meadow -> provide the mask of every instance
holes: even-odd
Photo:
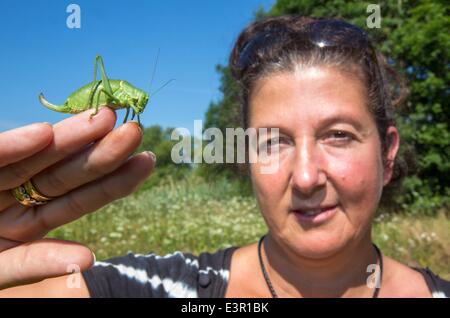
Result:
[[[98,260],[102,260],[123,255],[130,251],[136,253],[154,252],[162,256],[177,250],[196,254],[206,251],[213,251],[233,245],[239,246],[255,242],[267,231],[266,226],[257,208],[255,199],[251,197],[241,196],[233,185],[225,180],[220,180],[210,185],[200,177],[193,175],[182,180],[175,181],[169,176],[164,184],[140,191],[126,198],[117,201],[72,223],[52,231],[48,236],[80,242],[90,247],[95,253]],[[379,246],[383,253],[411,266],[428,267],[445,279],[450,279],[450,216],[448,211],[440,211],[434,216],[420,216],[408,214],[385,214],[379,213],[375,219],[373,231],[374,242]]]

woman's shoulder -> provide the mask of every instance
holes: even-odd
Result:
[[[423,268],[419,267],[410,267],[413,269],[421,273],[423,276],[432,294],[432,298],[450,298],[450,281],[446,280],[442,278],[438,275],[434,273],[427,267]]]
[[[386,277],[381,278],[386,282],[388,293],[387,297],[413,298],[418,297],[450,297],[450,283],[432,272],[429,268],[424,268],[409,266],[388,257],[383,257],[386,264]]]

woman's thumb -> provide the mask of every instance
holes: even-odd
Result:
[[[78,273],[91,267],[94,261],[94,255],[88,248],[78,243],[53,239],[43,239],[30,243],[26,243],[4,251],[0,253],[0,289],[3,289],[19,285],[34,283],[45,279],[74,273]]]

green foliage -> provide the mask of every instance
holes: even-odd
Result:
[[[449,121],[449,91],[448,84],[450,80],[449,66],[450,36],[448,32],[450,25],[448,5],[438,1],[419,1],[416,6],[406,8],[405,12],[406,18],[401,27],[393,31],[389,38],[391,42],[391,54],[393,58],[402,61],[403,71],[409,82],[410,94],[408,105],[409,113],[405,112],[399,119],[402,128],[401,133],[405,143],[412,144],[418,152],[417,174],[405,182],[406,194],[398,201],[405,205],[410,204],[419,206],[426,212],[432,212],[442,205],[449,205],[450,181],[450,135],[448,125]]]
[[[417,162],[409,177],[405,181],[401,191],[396,192],[394,209],[402,208],[407,211],[420,209],[424,213],[434,213],[439,206],[449,205],[450,183],[450,170],[449,95],[450,74],[449,69],[450,35],[448,31],[450,29],[449,8],[445,1],[422,0],[418,1],[379,1],[382,20],[380,29],[367,29],[366,20],[369,15],[366,8],[371,2],[365,1],[323,0],[319,1],[307,0],[278,0],[267,13],[258,12],[255,19],[264,16],[276,16],[286,14],[297,14],[315,17],[332,17],[344,19],[367,30],[375,45],[387,58],[394,68],[406,78],[409,91],[409,97],[405,107],[398,112],[397,120],[402,140],[401,153],[407,154],[409,162],[413,158],[417,158]],[[221,75],[223,100],[211,104],[206,116],[206,127],[214,126],[219,128],[240,126],[238,92],[226,66],[218,66],[217,70]],[[235,179],[239,170],[235,166],[223,164],[212,167],[202,167],[206,175],[231,174]],[[241,174],[239,179],[249,182],[247,176]],[[413,150],[415,155],[410,154]]]
[[[172,161],[171,156],[172,147],[179,141],[172,141],[170,137],[174,128],[166,128],[164,129],[158,125],[155,125],[144,129],[144,133],[142,142],[136,153],[149,150],[156,154],[157,160],[156,168],[141,188],[141,191],[148,189],[162,182],[169,176],[179,179],[182,179],[191,168],[188,164],[176,164]]]
[[[50,233],[48,237],[55,237],[82,242],[92,248],[99,260],[126,254],[130,250],[136,253],[147,253],[152,251],[160,255],[164,255],[178,250],[196,253],[207,251],[212,251],[232,245],[242,245],[253,243],[255,239],[267,232],[267,228],[257,208],[254,198],[239,196],[233,184],[224,179],[211,183],[206,182],[194,174],[190,174],[186,179],[178,180],[170,176],[165,179],[165,184],[156,186],[147,191],[141,191],[113,203],[68,225],[61,227]]]
[[[171,138],[164,138],[163,135],[164,133],[162,128],[159,125],[155,125],[144,129],[144,133],[141,145],[137,152],[140,152],[146,150],[151,150],[155,149],[158,144],[163,140],[166,139],[166,140]],[[171,128],[169,128],[165,130],[169,130]]]
[[[221,83],[220,90],[223,94],[223,98],[218,102],[211,102],[209,107],[205,115],[204,128],[215,127],[221,130],[224,137],[226,136],[226,128],[233,128],[242,127],[239,102],[239,92],[238,87],[232,78],[228,67],[217,65],[216,70],[221,76]],[[251,187],[246,172],[246,166],[242,164],[232,163],[220,163],[210,164],[202,163],[199,168],[199,173],[208,180],[213,180],[222,176],[235,180],[242,190],[244,194],[251,195]],[[225,155],[225,141],[224,139],[223,152]]]

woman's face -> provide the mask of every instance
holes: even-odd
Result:
[[[392,167],[383,168],[380,141],[375,121],[365,105],[365,89],[358,78],[331,68],[319,67],[300,68],[292,73],[281,73],[272,75],[257,82],[249,99],[249,127],[260,128],[279,128],[279,141],[271,143],[272,150],[278,144],[278,155],[269,153],[269,160],[277,160],[278,168],[274,173],[261,173],[262,163],[252,163],[251,174],[254,191],[260,208],[271,233],[274,238],[297,255],[317,259],[331,256],[351,242],[356,242],[367,236],[370,230],[371,221],[381,196],[383,186],[391,179]],[[398,147],[398,135],[395,127],[389,127],[388,134],[393,141],[388,153],[390,159],[394,158]],[[258,140],[259,146],[269,140],[271,135]]]

